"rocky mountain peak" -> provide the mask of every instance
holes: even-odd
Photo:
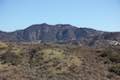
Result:
[[[86,44],[94,45],[96,42],[97,40],[97,44],[99,40],[100,41],[111,40],[120,42],[120,32],[105,32],[92,29],[88,28],[81,28],[73,26],[69,24],[60,24],[52,25],[45,23],[41,23],[43,24],[34,24],[25,29],[22,30],[18,30],[14,32],[10,32],[8,33],[4,32],[0,32],[0,40],[7,41],[11,40],[12,41],[21,41],[19,42],[25,41],[29,42],[30,41],[38,41],[40,40],[44,42],[69,42],[74,40],[75,41],[80,42]],[[105,43],[100,42],[103,44]]]

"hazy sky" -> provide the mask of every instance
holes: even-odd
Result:
[[[31,25],[32,24],[48,23],[49,24],[61,24],[59,23],[66,24],[71,24],[80,27],[88,27],[100,30],[111,31],[120,31],[120,0],[0,0],[0,30],[8,31],[12,31],[18,29],[23,29]]]

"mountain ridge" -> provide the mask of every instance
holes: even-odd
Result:
[[[0,40],[5,41],[25,42],[38,41],[40,40],[44,42],[69,42],[73,41],[90,44],[91,44],[93,41],[95,45],[95,42],[99,40],[100,42],[106,40],[120,41],[120,32],[109,32],[101,31],[89,28],[81,28],[74,26],[73,26],[69,24],[60,24],[52,25],[45,23],[41,23],[43,24],[34,24],[26,28],[21,30],[17,30],[12,32],[8,32],[0,31]]]

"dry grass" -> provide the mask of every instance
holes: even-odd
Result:
[[[8,45],[6,43],[0,42],[0,49],[4,49],[8,47]]]
[[[40,45],[34,44],[20,44],[20,45],[10,43],[12,44],[4,48],[1,48],[0,52],[3,54],[0,54],[0,80],[97,80],[99,77],[99,80],[106,80],[103,78],[105,78],[104,67],[102,69],[102,67],[104,64],[99,63],[99,58],[95,50],[88,48],[84,48],[77,46],[70,46],[50,44],[38,44]],[[119,66],[111,66],[111,72],[117,72],[118,75],[118,72]],[[108,58],[109,58],[108,55],[108,54],[104,56]],[[106,52],[108,51],[104,52],[104,53],[108,53],[110,51]],[[112,54],[111,57],[113,57]],[[102,52],[101,50],[100,53]],[[2,52],[3,51],[5,52]]]

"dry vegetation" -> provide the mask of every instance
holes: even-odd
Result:
[[[120,52],[118,48],[113,49],[110,51],[111,48],[107,49],[108,50],[100,49],[93,49],[85,47],[83,48],[76,45],[75,47],[75,45],[53,44],[24,44],[6,43],[2,43],[1,41],[0,46],[0,80],[119,80],[120,78],[120,56],[118,53]]]
[[[106,58],[105,64],[108,64],[109,65],[108,68],[109,71],[116,74],[120,76],[120,47],[116,46],[118,47],[112,46],[110,47],[105,49],[101,55],[100,56],[104,58],[105,60]]]

